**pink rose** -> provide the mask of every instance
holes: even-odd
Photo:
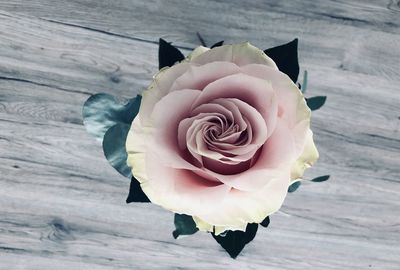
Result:
[[[133,122],[126,143],[129,165],[135,178],[140,181],[142,189],[152,202],[174,212],[192,216],[199,230],[212,231],[214,225],[216,234],[229,230],[245,230],[247,223],[261,223],[264,218],[277,211],[281,206],[291,182],[303,176],[304,170],[313,164],[318,157],[310,128],[310,111],[301,92],[288,76],[279,71],[272,59],[265,55],[263,51],[247,43],[227,45],[211,49],[199,47],[183,61],[171,67],[160,70],[149,87],[143,94],[139,113]]]

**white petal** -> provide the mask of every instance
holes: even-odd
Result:
[[[248,192],[232,189],[228,194],[215,209],[215,211],[204,215],[198,215],[196,221],[200,220],[203,222],[198,224],[203,230],[209,230],[209,226],[205,224],[210,224],[227,228],[242,228],[243,232],[247,223],[260,223],[267,217],[279,210],[286,196],[288,187],[290,183],[290,168],[281,178],[270,182],[269,184],[262,189],[256,192]]]
[[[314,143],[313,138],[313,134],[311,130],[308,130],[306,138],[306,140],[303,152],[296,162],[292,168],[291,175],[291,179],[294,180],[299,179],[297,178],[302,178],[303,175],[305,170],[313,165],[319,157],[319,154]]]
[[[210,83],[221,78],[234,74],[240,73],[240,68],[233,63],[225,62],[212,62],[199,66],[191,65],[186,72],[176,79],[172,86],[170,91],[185,89],[194,89],[201,90],[205,87]]]
[[[189,61],[189,62],[191,61],[205,52],[211,49],[203,46],[200,46],[196,48],[191,52],[193,53],[190,53],[184,61]]]
[[[303,95],[296,85],[291,80],[287,75],[279,71],[263,65],[255,64],[250,64],[245,66],[241,67],[242,72],[248,75],[262,79],[270,82],[272,87],[278,98],[279,116],[287,121],[291,127],[292,127],[301,121],[310,118],[311,112],[306,103]]]
[[[275,69],[278,69],[276,65],[272,59],[266,55],[263,51],[247,42],[231,45],[225,45],[217,47],[203,53],[190,61],[193,63],[202,65],[208,63],[217,61],[221,61],[232,62],[240,66],[251,64],[260,64],[269,66]]]

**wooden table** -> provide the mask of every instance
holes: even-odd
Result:
[[[276,1],[205,1],[119,0],[113,1],[77,0],[65,1],[43,0],[0,0],[0,269],[7,269],[246,269],[400,269],[400,0]],[[104,92],[130,98],[145,89],[157,67],[157,38],[162,37],[183,48],[192,48],[198,45],[197,30],[209,45],[221,40],[231,43],[248,40],[256,46],[267,48],[287,42],[298,36],[301,69],[309,72],[308,96],[328,95],[325,107],[313,114],[312,124],[321,157],[316,166],[307,173],[307,178],[331,173],[331,179],[324,183],[305,183],[294,194],[289,194],[280,213],[273,215],[269,229],[260,229],[256,238],[236,260],[231,259],[209,235],[203,233],[177,240],[172,239],[173,214],[153,205],[124,204],[130,182],[114,171],[103,157],[101,146],[84,129],[81,116],[82,104],[93,93]]]

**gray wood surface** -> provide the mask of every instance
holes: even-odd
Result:
[[[119,0],[115,1],[75,0],[65,1],[43,0],[0,0],[0,269],[300,269],[400,269],[400,5],[398,0],[280,1],[205,1]],[[313,114],[313,129],[321,157],[316,166],[307,172],[307,178],[331,173],[331,179],[324,183],[306,183],[287,198],[281,212],[272,216],[269,229],[260,229],[255,240],[247,246],[237,260],[232,260],[210,236],[204,233],[177,240],[172,239],[173,214],[153,205],[125,205],[129,182],[114,171],[103,157],[101,147],[83,128],[81,114],[82,104],[92,93],[105,92],[129,98],[144,89],[157,69],[157,39],[162,37],[185,49],[198,46],[196,31],[200,31],[209,45],[222,39],[229,43],[247,40],[260,47],[266,48],[299,38],[301,69],[310,71],[308,95],[328,95],[327,105]]]

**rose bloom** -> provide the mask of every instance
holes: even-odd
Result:
[[[279,71],[274,61],[261,50],[248,43],[221,46],[211,49],[199,46],[185,60],[170,67],[161,69],[154,77],[152,84],[144,91],[138,116],[134,119],[126,141],[128,164],[132,169],[133,176],[139,181],[144,192],[152,202],[176,213],[185,214],[192,216],[198,228],[204,231],[214,231],[218,234],[226,230],[245,230],[247,223],[259,223],[280,208],[287,193],[288,187],[293,181],[302,177],[304,170],[312,165],[319,156],[314,144],[310,127],[310,111],[301,92],[286,74]]]

